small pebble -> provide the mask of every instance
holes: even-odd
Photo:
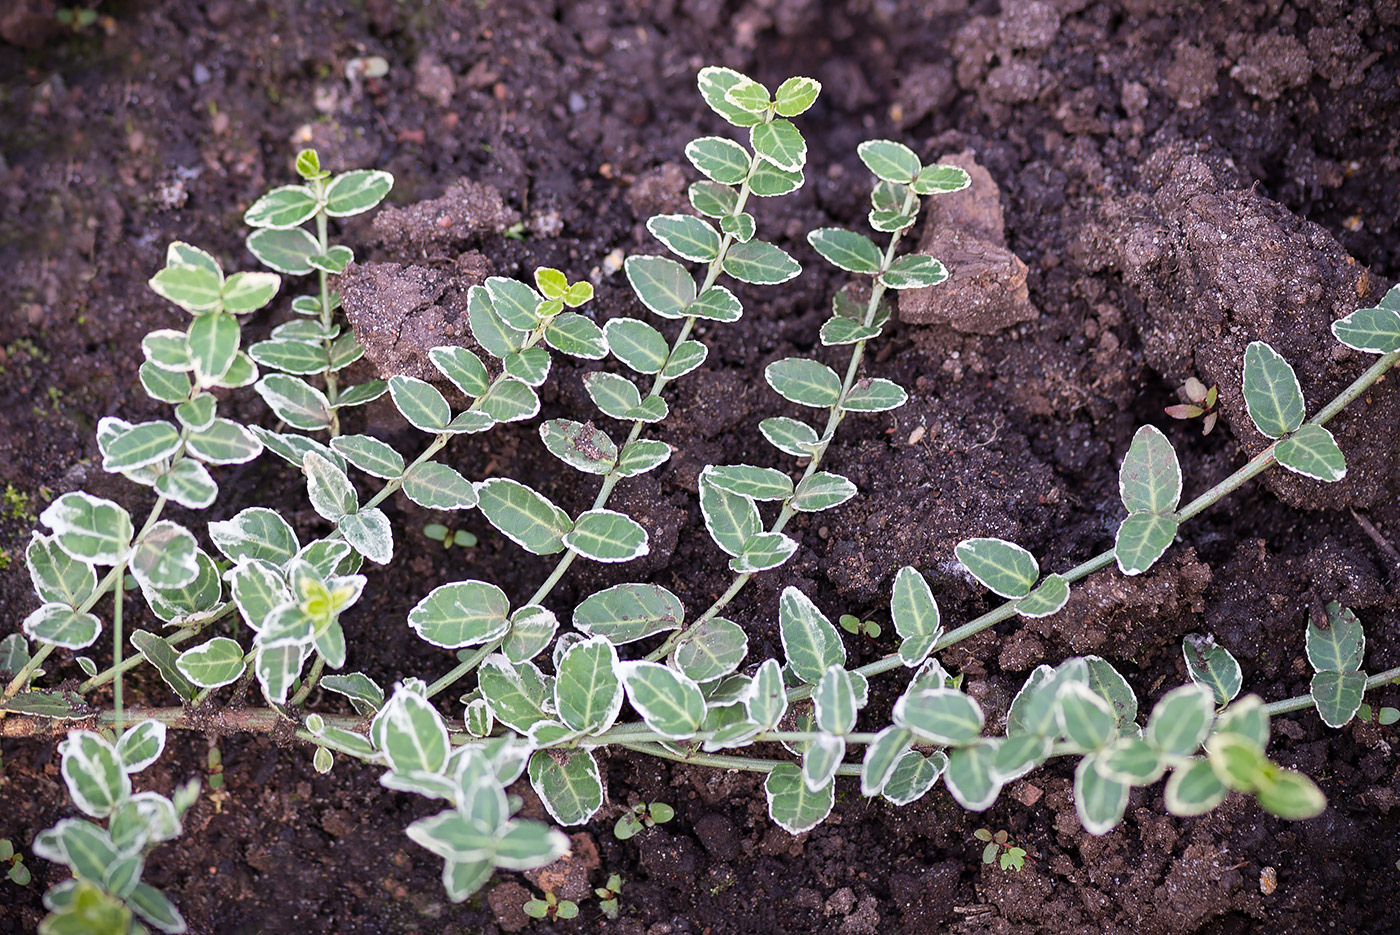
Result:
[[[203,63],[196,63],[193,68],[193,80],[196,85],[203,85],[210,81],[212,76],[210,71]]]
[[[569,111],[574,114],[580,113],[586,109],[587,103],[584,97],[578,91],[570,91],[568,98],[568,103]]]
[[[1271,895],[1277,890],[1277,873],[1274,867],[1270,866],[1266,866],[1261,869],[1259,880],[1259,885],[1261,893],[1265,895]]]

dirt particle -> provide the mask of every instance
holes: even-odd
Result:
[[[507,882],[492,888],[487,895],[487,902],[498,924],[503,931],[510,932],[520,931],[530,924],[531,919],[523,910],[524,904],[535,896],[529,890],[517,882]]]

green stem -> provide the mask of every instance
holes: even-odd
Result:
[[[325,660],[323,656],[317,654],[313,662],[311,669],[298,690],[291,698],[288,703],[288,708],[295,708],[308,696],[318,682],[325,665]]]
[[[113,664],[118,667],[122,660],[123,624],[122,613],[123,609],[125,560],[114,567],[119,579],[114,591],[114,608],[112,621],[113,643]],[[119,720],[123,706],[123,682],[121,670],[118,668],[113,684],[113,699],[115,714]]]
[[[80,694],[85,694],[113,680],[119,671],[125,672],[140,665],[145,661],[144,656],[138,654],[124,659],[120,663],[98,673],[80,684],[76,691]],[[196,635],[211,624],[233,612],[235,608],[231,605],[214,618],[183,628],[165,639],[167,643],[173,646],[184,642]]]
[[[791,765],[791,761],[719,754],[702,753],[680,754],[657,744],[627,742],[619,745],[636,752],[682,763],[707,766],[722,769],[770,773],[778,766],[784,764]],[[857,764],[843,764],[836,769],[836,776],[860,776],[861,766]]]
[[[1312,694],[1308,694],[1266,704],[1261,709],[1271,717],[1284,713],[1312,708],[1315,704]],[[1365,684],[1366,691],[1392,683],[1400,679],[1400,666],[1368,677]]]
[[[823,435],[813,447],[811,457],[802,476],[795,486],[799,486],[816,473],[828,448],[846,414],[845,403],[856,381],[867,343],[865,338],[854,343],[838,399],[830,408]],[[684,628],[672,632],[660,646],[645,657],[648,661],[657,661],[664,658],[686,635],[712,618],[733,600],[753,576],[753,571],[737,575],[726,590],[697,618]],[[887,288],[876,276],[872,288],[872,293],[862,320],[864,327],[871,327]],[[783,503],[769,533],[781,533],[798,511],[792,505],[793,497]],[[904,231],[892,233],[881,264],[881,269],[887,269],[892,262]],[[907,214],[914,210],[919,200],[911,190],[906,196],[902,213]]]
[[[327,398],[331,406],[331,422],[328,433],[333,437],[340,435],[339,413],[336,407],[338,396],[338,378],[333,371],[327,370],[324,375]],[[323,328],[329,328],[333,320],[333,313],[330,307],[328,276],[326,270],[318,269],[318,279],[320,303],[320,321]],[[322,256],[326,255],[329,249],[328,228],[328,216],[323,206],[315,215],[318,245]],[[324,197],[325,179],[316,179],[313,184],[318,201]],[[333,342],[330,338],[323,338],[322,342],[329,358]]]

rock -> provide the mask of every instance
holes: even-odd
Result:
[[[431,248],[440,251],[459,246],[483,233],[500,234],[520,220],[518,213],[508,207],[499,191],[491,185],[462,178],[450,184],[443,196],[404,207],[384,206],[374,215],[373,228],[381,243],[389,247],[426,252]]]
[[[968,150],[942,161],[966,169],[972,178],[970,189],[931,198],[918,251],[936,257],[949,269],[949,279],[937,286],[900,292],[898,299],[900,320],[914,324],[946,324],[963,333],[990,334],[1014,324],[1036,318],[1040,313],[1029,300],[1026,265],[1006,247],[1003,212],[996,183]]]
[[[517,882],[507,882],[494,887],[487,895],[487,902],[498,924],[503,931],[510,932],[522,931],[532,920],[523,910],[524,904],[535,897],[527,888]]]
[[[597,847],[590,835],[582,831],[571,836],[571,851],[563,857],[544,867],[524,872],[524,876],[544,892],[552,892],[560,899],[582,902],[592,894],[590,875],[602,865]]]
[[[415,90],[422,96],[443,108],[449,105],[455,92],[455,79],[451,69],[430,51],[424,51],[418,57],[414,65]]]

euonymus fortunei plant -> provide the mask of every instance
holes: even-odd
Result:
[[[700,473],[699,511],[735,577],[710,607],[688,608],[664,586],[625,582],[585,597],[562,624],[549,596],[574,561],[627,562],[648,552],[646,529],[607,504],[618,480],[658,468],[673,452],[647,429],[669,415],[664,390],[706,361],[696,321],[738,325],[743,305],[724,281],[779,286],[802,271],[787,251],[760,238],[756,203],[802,186],[807,146],[793,121],[818,99],[818,82],[793,77],[773,91],[729,69],[705,68],[698,78],[704,101],[738,132],[692,140],[685,152],[703,178],[689,187],[694,214],[656,215],[646,227],[672,255],[631,255],[624,270],[637,299],[659,322],[616,316],[600,328],[585,311],[594,289],[553,269],[535,270],[530,282],[496,276],[469,290],[469,326],[488,363],[464,346],[433,347],[431,363],[472,402],[456,413],[432,383],[399,374],[345,388],[336,375],[364,352],[338,321],[330,279],[352,256],[328,240],[328,219],[370,211],[393,186],[387,172],[356,170],[331,178],[310,150],[295,160],[302,182],[271,190],[246,212],[251,253],[286,276],[316,274],[315,289],[290,303],[297,317],[243,351],[239,317],[268,306],[282,283],[274,272],[225,273],[210,253],[176,242],[150,286],[190,315],[187,326],[148,334],[139,380],[151,396],[175,406],[174,421],[99,423],[103,468],[154,489],[156,501],[140,526],[123,505],[81,492],[65,493],[46,508],[25,557],[40,606],[0,644],[5,735],[23,735],[78,721],[61,745],[63,777],[83,818],[66,819],[34,840],[34,854],[70,866],[75,878],[48,891],[45,932],[183,931],[184,923],[171,901],[139,880],[145,854],[176,835],[198,788],[134,793],[131,777],[160,756],[168,726],[193,727],[192,709],[259,688],[266,706],[221,710],[221,729],[290,729],[313,749],[316,770],[331,770],[336,753],[381,768],[383,786],[443,801],[442,810],[407,827],[407,836],[442,859],[446,894],[462,901],[500,869],[534,869],[565,853],[568,837],[544,823],[516,819],[507,787],[524,774],[560,825],[587,823],[606,800],[596,751],[610,748],[714,767],[762,771],[771,818],[794,834],[814,827],[829,814],[840,777],[857,779],[861,793],[903,806],[927,793],[939,779],[965,808],[988,809],[1005,785],[1055,756],[1076,758],[1074,795],[1083,826],[1098,835],[1120,822],[1131,788],[1167,778],[1166,805],[1176,815],[1205,813],[1237,789],[1289,819],[1315,816],[1325,803],[1314,783],[1266,758],[1270,715],[1313,704],[1332,727],[1348,722],[1368,689],[1400,673],[1364,674],[1361,622],[1335,603],[1306,636],[1315,675],[1310,696],[1267,704],[1241,692],[1240,665],[1207,636],[1189,635],[1183,647],[1191,683],[1167,692],[1140,723],[1136,692],[1105,658],[1089,656],[1035,669],[1005,715],[1005,733],[987,737],[985,713],[934,654],[1002,620],[1058,613],[1076,581],[1113,563],[1128,576],[1151,568],[1187,520],[1274,463],[1323,482],[1341,478],[1346,461],[1324,424],[1400,360],[1400,290],[1333,325],[1339,341],[1382,358],[1309,421],[1293,369],[1264,343],[1251,344],[1244,358],[1244,401],[1257,427],[1276,442],[1229,478],[1181,507],[1182,475],[1170,442],[1151,426],[1137,432],[1119,473],[1125,518],[1111,550],[1065,572],[1044,574],[1032,553],[1003,539],[969,537],[955,548],[962,567],[1006,603],[959,628],[945,630],[931,586],[913,566],[896,571],[889,611],[899,650],[871,664],[848,669],[845,637],[807,594],[787,586],[777,605],[783,658],[751,659],[745,626],[720,614],[753,575],[778,570],[799,547],[783,530],[797,514],[833,509],[858,493],[853,483],[821,466],[844,418],[899,408],[907,393],[892,381],[862,375],[865,350],[888,322],[887,290],[935,286],[948,275],[937,259],[899,250],[925,199],[968,187],[961,168],[924,164],[906,145],[879,139],[861,144],[858,156],[874,176],[868,235],[832,227],[809,232],[810,246],[857,281],[838,292],[820,334],[824,359],[789,357],[765,367],[768,386],[815,417],[765,419],[756,429],[802,473],[744,464],[710,464]],[[361,566],[395,559],[394,532],[382,505],[397,492],[434,511],[475,510],[521,549],[559,559],[533,593],[510,596],[489,580],[457,580],[422,595],[404,625],[430,644],[455,652],[455,664],[434,680],[408,673],[387,691],[359,671],[339,620],[374,579]],[[573,515],[523,483],[437,460],[452,438],[535,417],[555,353],[621,365],[588,373],[584,385],[599,413],[542,423],[541,445],[566,468],[599,477],[593,505]],[[299,468],[325,533],[307,542],[272,508],[225,504],[209,467],[254,460],[265,448]],[[36,686],[54,649],[84,650],[103,634],[95,606],[109,595],[113,665],[67,691]],[[416,453],[342,428],[341,412],[384,395],[427,440]],[[173,708],[123,709],[122,673],[150,663],[179,701]],[[277,428],[240,425],[217,414],[219,394],[252,385],[278,419]],[[863,716],[871,677],[902,668],[911,672],[886,725]],[[164,629],[123,632],[125,575]],[[217,516],[201,536],[159,516],[168,501]],[[305,710],[316,686],[344,697],[353,714]],[[878,624],[853,617],[840,623],[855,638],[879,633]],[[91,709],[84,699],[111,682],[112,708]],[[793,755],[770,759],[744,750],[776,741]],[[632,809],[633,822],[660,821],[655,803]]]

